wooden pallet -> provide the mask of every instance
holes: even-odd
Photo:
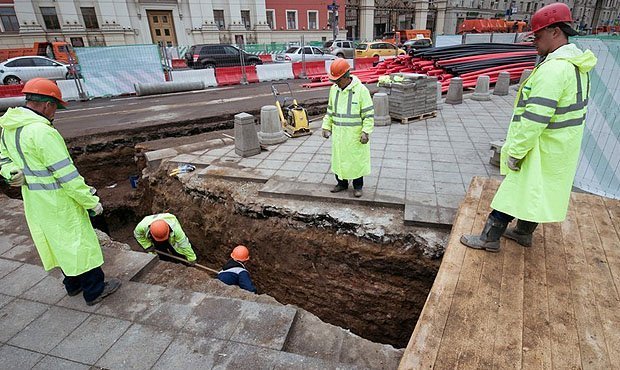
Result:
[[[407,124],[411,121],[415,121],[428,119],[431,118],[436,117],[437,113],[436,111],[432,111],[432,112],[425,113],[418,115],[411,116],[405,117],[395,114],[390,114],[392,118],[392,119],[397,120],[401,122],[401,124]]]

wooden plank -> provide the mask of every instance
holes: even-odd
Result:
[[[474,176],[465,198],[461,205],[455,221],[442,263],[413,333],[399,365],[399,369],[413,369],[432,368],[435,363],[452,302],[466,248],[461,248],[459,240],[461,234],[471,232],[475,215],[484,184],[484,179]]]
[[[524,248],[505,248],[504,252],[503,271],[501,278],[500,304],[497,320],[496,334],[495,341],[493,348],[493,368],[507,368],[518,369],[522,368],[522,337],[523,313],[524,259]]]
[[[600,316],[596,308],[596,299],[592,290],[597,288],[590,282],[586,258],[574,208],[574,194],[571,196],[573,207],[569,207],[567,218],[562,224],[562,229],[564,236],[564,248],[566,256],[574,308],[577,326],[582,363],[583,368],[602,369],[609,369],[610,365]]]
[[[547,296],[546,255],[543,231],[543,226],[539,225],[534,235],[532,248],[526,248],[511,240],[506,244],[510,248],[524,248],[524,277],[523,300],[523,346],[522,365],[524,369],[548,369],[552,368],[551,355],[551,343],[549,319],[549,310]]]
[[[547,275],[546,275],[548,287],[547,292],[547,297],[549,309],[549,315],[552,363],[555,369],[581,369],[581,357],[579,349],[579,339],[577,331],[577,325],[573,307],[573,303],[566,259],[563,246],[564,240],[561,223],[547,223],[543,227],[546,259],[545,260]]]
[[[596,196],[580,194],[575,196],[575,209],[588,269],[591,285],[595,287],[593,293],[596,300],[596,305],[603,329],[604,337],[600,341],[605,343],[610,363],[616,367],[620,366],[620,299],[610,267],[610,259],[617,257],[620,250],[620,242],[600,197]]]
[[[479,297],[477,293],[482,274],[482,267],[485,259],[490,257],[488,252],[468,248],[456,241],[456,247],[466,250],[449,315],[448,321],[446,325],[435,365],[435,369],[453,368],[460,363],[474,362],[473,354],[474,350],[469,350],[468,346],[473,340],[463,340],[480,328],[473,327],[476,322],[477,310],[482,308],[478,304]],[[482,229],[490,211],[489,205],[496,191],[496,182],[487,180],[483,189],[477,211],[472,233],[480,233]]]
[[[601,197],[601,200],[606,210],[607,217],[603,218],[596,218],[597,222],[597,228],[601,236],[606,253],[609,265],[614,281],[616,291],[620,296],[620,209],[620,201]],[[596,213],[599,214],[603,212],[601,211]],[[615,236],[613,235],[613,231],[615,231]]]

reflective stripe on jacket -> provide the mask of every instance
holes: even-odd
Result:
[[[98,196],[93,196],[72,161],[62,137],[46,118],[26,108],[11,108],[0,119],[2,130],[0,145],[0,157],[5,164],[1,167],[2,177],[10,178],[10,169],[21,168],[24,174],[26,184],[22,187],[25,215],[33,240],[46,271],[59,266],[66,276],[74,276],[79,275],[103,264],[103,257],[99,243],[90,221],[87,210],[93,208],[99,201]]]
[[[327,111],[323,119],[322,128],[332,132],[332,145],[331,170],[341,179],[354,179],[371,174],[370,162],[370,144],[360,144],[360,138],[362,131],[371,134],[374,128],[374,108],[371,96],[368,90],[357,77],[352,76],[352,81],[343,91],[335,84],[330,89]]]
[[[196,256],[189,241],[182,228],[177,218],[173,215],[169,213],[163,213],[147,216],[138,224],[134,230],[134,237],[145,250],[153,246],[153,242],[150,236],[150,226],[155,220],[162,219],[170,226],[171,230],[169,238],[169,242],[176,252],[186,257],[189,262],[196,261]]]
[[[542,63],[535,68],[530,76],[519,89],[512,118],[505,143],[501,152],[501,174],[506,175],[491,204],[492,208],[523,220],[535,222],[559,222],[565,219],[581,146],[590,87],[588,72],[596,65],[596,58],[588,49],[585,53],[572,44],[567,44],[550,53]],[[520,171],[511,171],[506,164],[508,156],[522,160]]]

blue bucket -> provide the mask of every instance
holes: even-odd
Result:
[[[136,176],[134,175],[129,177],[129,180],[132,188],[135,189],[138,187],[139,176]]]

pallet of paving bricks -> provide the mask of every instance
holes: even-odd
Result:
[[[390,115],[393,120],[398,120],[402,124],[408,124],[409,122],[428,119],[431,118],[436,117],[437,113],[436,111],[430,111],[432,112],[428,112],[417,115],[409,116],[402,116],[398,114],[395,114],[390,112]]]

